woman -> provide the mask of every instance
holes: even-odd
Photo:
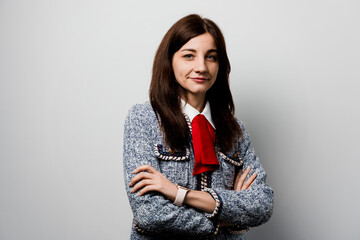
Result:
[[[228,80],[230,68],[223,36],[219,28],[212,21],[193,14],[182,18],[171,27],[164,37],[156,53],[150,89],[150,103],[135,105],[129,112],[125,123],[124,144],[124,168],[126,188],[134,217],[131,239],[198,239],[202,237],[210,239],[245,239],[245,234],[250,228],[266,222],[271,217],[273,206],[273,191],[266,182],[266,175],[251,145],[243,124],[234,118],[234,106]]]

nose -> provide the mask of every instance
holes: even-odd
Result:
[[[203,73],[207,72],[208,69],[207,68],[206,62],[204,58],[198,58],[195,64],[196,64],[194,68],[194,71],[198,73]]]

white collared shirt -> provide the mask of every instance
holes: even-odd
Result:
[[[211,114],[211,110],[209,102],[206,102],[205,106],[202,112],[201,113],[196,109],[182,99],[181,100],[181,106],[182,112],[186,114],[189,118],[191,122],[193,122],[192,121],[196,115],[200,114],[204,115],[207,120],[212,126],[215,130],[215,126],[212,120]]]

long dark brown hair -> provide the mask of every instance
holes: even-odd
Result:
[[[206,94],[206,100],[210,102],[212,118],[216,129],[216,145],[223,151],[229,151],[233,146],[237,138],[242,136],[242,132],[234,117],[234,113],[235,109],[229,85],[230,63],[227,56],[225,41],[223,36],[217,25],[212,21],[195,14],[191,14],[180,19],[169,29],[162,40],[156,53],[153,65],[152,76],[149,93],[150,101],[159,121],[161,129],[164,134],[165,142],[169,145],[171,149],[180,151],[189,146],[189,131],[181,110],[181,103],[180,96],[186,97],[186,90],[179,85],[175,78],[172,66],[172,60],[174,53],[178,51],[181,47],[191,39],[205,33],[210,33],[214,39],[217,49],[219,65],[219,69],[216,81]]]

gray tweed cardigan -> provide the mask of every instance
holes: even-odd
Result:
[[[245,239],[245,235],[249,228],[262,224],[269,220],[273,210],[273,191],[266,182],[266,174],[250,143],[250,139],[242,123],[238,122],[244,133],[243,137],[237,141],[236,147],[230,152],[222,153],[215,147],[220,165],[219,169],[211,173],[205,173],[200,176],[193,176],[194,157],[192,147],[183,152],[172,152],[165,144],[154,112],[149,102],[133,106],[129,111],[124,125],[124,173],[126,189],[133,214],[133,223],[131,235],[131,239],[224,239]],[[212,214],[205,213],[185,205],[181,207],[177,206],[157,192],[150,193],[140,197],[135,193],[130,193],[129,183],[134,174],[132,173],[135,168],[146,164],[151,165],[163,174],[174,183],[185,187],[209,192],[216,201],[216,208]],[[250,190],[232,191],[237,170],[251,166],[251,173],[255,171],[258,175]],[[219,227],[219,222],[227,222],[233,226]]]

